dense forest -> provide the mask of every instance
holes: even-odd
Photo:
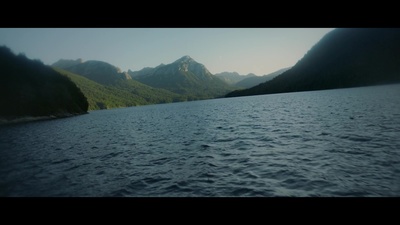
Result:
[[[354,87],[362,86],[386,84],[400,82],[400,29],[378,28],[345,28],[341,29],[336,29],[325,35],[317,44],[313,46],[303,58],[292,68],[273,79],[249,89],[228,93],[227,97],[290,92],[317,90]]]
[[[11,50],[4,46],[0,46],[0,53],[0,118],[10,120],[27,116],[65,116],[73,114],[79,114],[87,112],[88,108],[88,103],[85,97],[78,87],[68,78],[60,74],[48,66],[37,60],[31,60],[21,54],[17,55],[13,54]]]
[[[115,108],[162,103],[167,103],[179,101],[183,101],[182,97],[178,95],[165,90],[152,88],[132,80],[116,80],[110,85],[103,85],[80,75],[58,68],[54,68],[55,70],[68,77],[81,89],[88,101],[89,105],[89,110],[94,110]]]

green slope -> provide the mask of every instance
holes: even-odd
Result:
[[[119,81],[112,85],[108,86],[102,85],[79,75],[72,73],[62,69],[53,67],[58,72],[70,78],[81,90],[86,97],[89,104],[89,110],[108,109],[113,108],[126,107],[151,104],[164,103],[178,101],[182,100],[180,96],[164,90],[155,89],[131,80]]]

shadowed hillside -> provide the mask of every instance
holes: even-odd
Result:
[[[6,47],[0,47],[0,113],[0,117],[8,120],[26,116],[64,116],[72,114],[78,114],[87,112],[88,108],[88,102],[80,90],[71,80],[55,71],[50,67],[46,66],[41,62],[37,60],[31,60],[23,55],[15,55]]]
[[[317,90],[375,85],[400,82],[400,29],[378,28],[358,29],[343,28],[345,29],[336,29],[325,35],[317,44],[313,46],[303,58],[294,66],[289,70],[270,81],[261,84],[249,89],[229,93],[227,97],[289,92]]]

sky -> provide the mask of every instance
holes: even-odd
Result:
[[[292,66],[306,54],[308,50],[333,28],[0,28],[0,46],[6,45],[16,54],[22,53],[31,59],[38,59],[49,66],[60,59],[69,59],[98,60],[107,62],[125,71],[131,70],[136,71],[148,67],[155,67],[161,64],[169,64],[183,56],[188,55],[198,62],[204,65],[213,74],[223,72],[237,72],[243,75],[250,73],[258,75],[264,75],[286,67]]]

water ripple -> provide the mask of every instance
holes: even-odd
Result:
[[[0,196],[113,196],[117,197],[138,196],[233,196],[237,197],[256,196],[400,196],[400,107],[393,107],[400,105],[400,85],[270,95],[145,106],[92,112],[83,116],[0,127]]]

